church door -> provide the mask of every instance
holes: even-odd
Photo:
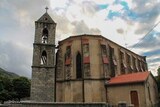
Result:
[[[138,95],[137,91],[131,91],[130,95],[131,97],[131,104],[134,104],[134,107],[139,107],[139,102]]]

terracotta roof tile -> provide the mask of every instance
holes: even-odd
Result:
[[[108,83],[108,85],[113,85],[122,84],[133,83],[140,82],[144,82],[148,77],[150,73],[151,72],[146,71],[148,72],[142,72],[127,74],[118,76],[110,79]]]

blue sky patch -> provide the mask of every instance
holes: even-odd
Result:
[[[160,61],[160,58],[155,58],[157,59],[151,59],[146,61],[149,63],[155,62],[153,63],[158,62]]]
[[[98,6],[98,10],[100,10],[107,9],[109,5],[107,4],[101,4],[99,5]]]
[[[128,3],[126,1],[116,0],[115,0],[114,5],[118,5],[119,4],[123,6],[122,12],[123,10],[124,12],[125,13],[121,13],[121,11],[114,11],[110,10],[107,16],[107,18],[111,20],[115,17],[123,17],[124,19],[128,19],[132,20],[137,21],[138,17],[139,17],[134,11],[129,9]]]
[[[160,53],[160,49],[156,50],[143,53],[142,55],[147,56],[159,55]]]
[[[129,10],[129,7],[127,2],[123,1],[119,3],[124,7],[125,10]]]
[[[120,17],[121,16],[120,12],[118,12],[110,10],[108,14],[107,18],[112,20],[114,17]]]

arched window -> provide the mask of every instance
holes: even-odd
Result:
[[[42,38],[42,43],[48,43],[48,32],[47,28],[45,28],[43,29]]]
[[[81,55],[78,51],[78,53],[76,57],[76,77],[78,78],[82,78],[82,73],[81,60]]]
[[[41,57],[41,65],[43,65],[47,63],[47,55],[46,51],[43,51]]]

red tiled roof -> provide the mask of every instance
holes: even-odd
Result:
[[[108,85],[112,85],[123,84],[131,83],[144,82],[148,77],[150,73],[151,72],[146,71],[148,72],[142,72],[127,74],[118,76],[110,79]]]

